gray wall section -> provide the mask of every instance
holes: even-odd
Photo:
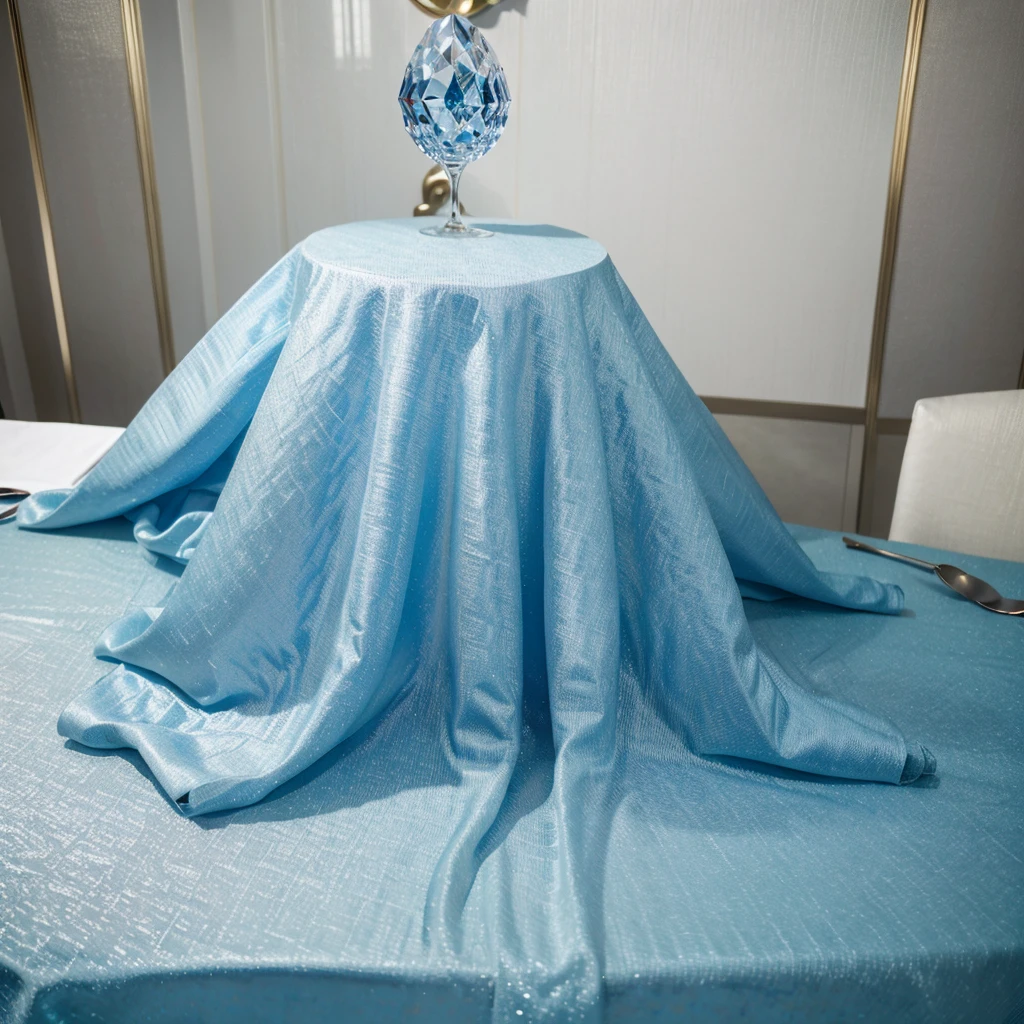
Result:
[[[124,426],[163,380],[133,116],[129,91],[119,0],[22,0],[20,7],[52,214],[55,246],[83,421]]]
[[[918,397],[1015,388],[1024,352],[1024,4],[1018,0],[929,0],[913,111],[880,402],[882,417],[909,417]]]
[[[52,303],[17,67],[7,13],[5,8],[0,17],[0,187],[0,211],[20,332],[37,415],[42,420],[68,420],[69,412],[60,349]]]
[[[36,420],[35,405],[24,351],[3,231],[0,221],[0,402],[5,417],[11,419]]]
[[[716,413],[716,419],[750,469],[781,517],[789,522],[835,530],[854,530],[863,427],[837,423]]]
[[[877,440],[874,495],[871,512],[870,529],[872,535],[881,538],[888,537],[893,513],[897,488],[907,437],[901,434],[881,434]]]

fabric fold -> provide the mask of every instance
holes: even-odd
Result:
[[[18,526],[51,530],[119,516],[196,481],[232,444],[247,427],[263,395],[291,323],[291,305],[298,292],[295,276],[306,268],[294,249],[256,283],[193,349],[151,397],[129,428],[75,488],[35,493],[19,507]]]
[[[101,637],[96,653],[120,663],[63,711],[60,734],[92,747],[137,749],[181,813],[192,816],[255,803],[416,690],[443,694],[447,726],[435,742],[464,798],[427,893],[421,940],[431,956],[464,957],[468,942],[485,941],[496,969],[494,1020],[546,1019],[573,1006],[578,1019],[598,1019],[603,981],[602,876],[609,826],[639,760],[698,761],[734,757],[827,776],[898,784],[936,770],[929,753],[873,712],[815,693],[812,665],[798,678],[754,642],[739,587],[767,599],[790,594],[861,611],[898,614],[904,599],[899,587],[816,570],[664,349],[602,248],[585,238],[543,226],[495,225],[495,239],[465,245],[423,238],[412,221],[329,228],[299,245],[237,304],[165,382],[103,461],[72,491],[35,495],[23,503],[18,525],[43,530],[128,513],[141,546],[187,565],[162,608],[133,609]],[[550,886],[541,896],[503,874],[503,846],[513,833],[534,845]],[[490,926],[484,938],[463,934],[464,907],[484,894]],[[521,913],[531,899],[543,899],[545,915]]]

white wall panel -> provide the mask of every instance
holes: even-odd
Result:
[[[193,167],[184,64],[184,54],[178,4],[164,0],[143,0],[140,4],[145,39],[150,114],[158,195],[161,214],[162,236],[175,357],[178,362],[203,335],[216,317],[213,293],[208,298],[204,293],[204,268],[199,238],[198,207]],[[191,5],[182,5],[187,20],[185,31],[191,33]]]
[[[198,251],[194,254],[201,273],[204,318],[206,329],[210,328],[219,316],[208,174],[198,66],[198,49],[196,39],[194,0],[177,0],[180,44],[182,52],[182,68],[189,151],[197,230]],[[192,212],[182,210],[180,215],[187,216]]]
[[[286,251],[288,244],[280,171],[280,144],[275,109],[277,102],[272,38],[265,29],[270,17],[269,3],[256,0],[204,0],[194,4],[196,58],[218,311],[221,315]]]
[[[405,132],[396,98],[407,61],[430,21],[407,0],[280,0],[275,4],[285,191],[290,239],[294,243],[322,226],[351,220],[409,215],[420,198],[420,182],[432,163],[420,153]],[[512,217],[515,197],[515,123],[513,118],[504,138],[486,159],[470,167],[463,182],[463,201],[471,212]],[[514,89],[517,69],[519,17],[500,17],[488,33]]]
[[[639,6],[609,0],[531,0],[524,27],[520,98],[520,215],[562,222],[602,240],[690,382],[702,394],[828,404],[863,405],[885,199],[908,5],[888,0],[676,0]]]
[[[421,27],[410,5],[387,0],[304,0],[275,5],[278,45],[286,201],[292,242],[326,225],[358,219],[403,215],[410,209],[423,171],[402,128],[396,98],[403,64],[403,52],[412,48],[410,29]]]

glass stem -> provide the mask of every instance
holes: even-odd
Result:
[[[450,186],[450,215],[445,227],[445,231],[460,232],[466,231],[460,213],[459,186],[462,173],[465,165],[458,166],[445,166]]]

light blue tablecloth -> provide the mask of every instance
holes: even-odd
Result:
[[[332,894],[356,914],[326,943],[356,970],[428,983],[496,1021],[595,1020],[636,998],[658,1008],[659,986],[681,983],[666,951],[703,941],[717,964],[748,953],[718,929],[732,915],[707,905],[682,933],[666,921],[664,899],[697,905],[728,867],[738,914],[759,913],[758,846],[746,833],[767,807],[780,838],[800,837],[806,824],[780,811],[783,793],[864,793],[852,780],[911,783],[935,769],[932,755],[900,730],[815,628],[789,645],[780,603],[743,604],[738,586],[771,598],[787,592],[848,609],[838,620],[856,637],[878,637],[904,606],[900,587],[814,563],[792,539],[705,408],[680,376],[599,245],[553,227],[505,224],[487,241],[424,239],[414,221],[350,225],[312,235],[253,288],[171,376],[108,455],[75,491],[38,494],[24,502],[18,525],[50,530],[127,514],[138,545],[187,567],[179,580],[152,568],[124,614],[105,624],[96,653],[122,664],[77,692],[59,719],[62,735],[96,750],[135,747],[169,799],[164,812],[195,817],[192,835],[225,829],[298,800],[310,841],[272,842],[235,907],[247,914],[264,894],[282,920]],[[297,964],[314,936],[262,921],[249,943]],[[925,783],[893,792],[889,825],[909,819],[931,792]],[[701,864],[700,851],[676,849],[676,832],[710,834],[725,864]],[[326,841],[318,832],[335,813],[358,831]],[[318,885],[315,864],[327,845],[344,858]],[[206,943],[169,925],[157,942]],[[101,930],[108,908],[100,901],[80,924]],[[764,934],[779,932],[785,917],[762,908]],[[201,855],[182,883],[198,882],[209,862]],[[804,878],[799,897],[820,898],[817,879]],[[72,941],[71,975],[90,943]],[[264,991],[274,975],[237,981]],[[258,807],[215,819],[211,813],[256,803]],[[151,990],[138,981],[126,1007]],[[740,844],[716,834],[729,821]],[[197,910],[220,896],[192,894]]]
[[[465,798],[436,746],[437,699],[422,693],[254,807],[190,820],[175,813],[136,755],[90,751],[61,740],[53,725],[62,707],[97,678],[91,645],[110,620],[161,597],[174,573],[145,563],[126,520],[47,535],[0,526],[0,1020],[262,1024],[416,1020],[432,1024],[488,1021],[500,950],[492,934],[560,894],[556,838],[535,812],[552,787],[550,751],[537,750],[534,771],[515,795],[513,813],[494,841],[464,912],[466,940],[462,957],[432,957],[420,939],[432,867],[457,833]],[[901,616],[864,615],[802,600],[744,602],[756,640],[789,669],[810,665],[816,689],[884,713],[933,745],[941,770],[933,780],[899,788],[691,759],[645,764],[635,786],[609,809],[591,896],[602,948],[607,1021],[907,1022],[1003,1022],[1024,992],[1024,625],[962,602],[929,575],[894,563],[870,562],[871,572],[905,589],[908,610]],[[846,551],[837,536],[798,528],[795,533],[818,566],[843,573],[862,571],[868,556]],[[1010,594],[1024,594],[1024,565],[947,555]],[[399,730],[410,739],[398,753],[389,738]]]

